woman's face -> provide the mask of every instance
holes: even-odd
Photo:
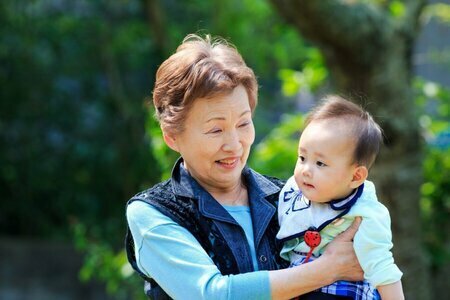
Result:
[[[184,123],[184,131],[173,135],[165,134],[166,143],[174,150],[180,153],[184,160],[184,165],[192,176],[210,193],[225,191],[233,188],[240,183],[242,171],[247,161],[251,145],[254,141],[255,134],[247,92],[243,86],[239,84],[231,93],[217,96],[207,99],[196,99]]]

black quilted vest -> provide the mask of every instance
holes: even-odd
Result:
[[[150,204],[162,213],[190,231],[212,259],[223,275],[239,274],[253,271],[249,247],[243,230],[221,205],[194,180],[181,165],[181,159],[175,164],[172,174],[172,178],[156,185],[149,189],[139,193],[128,201],[127,205],[134,201],[143,201]],[[259,270],[273,270],[286,267],[286,262],[279,258],[280,245],[275,238],[279,228],[276,214],[276,210],[279,192],[284,182],[280,180],[258,174],[249,168],[245,168],[243,174],[249,192],[250,206],[254,228],[255,244]],[[126,248],[128,259],[133,268],[145,279],[145,292],[152,299],[170,299],[158,285],[139,270],[135,259],[133,239],[129,227],[126,238]]]

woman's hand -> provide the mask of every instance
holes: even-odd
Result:
[[[363,271],[357,259],[353,246],[353,238],[358,229],[361,222],[361,218],[357,217],[349,228],[334,239],[326,248],[322,257],[328,261],[330,266],[330,272],[336,276],[336,280],[358,281],[363,280]]]
[[[271,286],[272,299],[289,299],[310,292],[323,286],[328,285],[338,280],[358,281],[363,280],[363,272],[354,252],[352,240],[361,222],[361,218],[359,216],[347,230],[334,239],[327,247],[324,254],[317,259],[305,264],[290,268],[274,271],[269,271],[269,278]]]

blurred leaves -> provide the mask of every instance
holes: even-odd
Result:
[[[389,6],[389,10],[392,16],[396,18],[400,18],[404,16],[405,12],[405,5],[400,1],[390,1]]]
[[[162,131],[160,127],[158,122],[155,117],[148,117],[146,125],[146,131],[152,141],[152,145],[151,149],[153,154],[157,161],[162,171],[160,180],[165,180],[171,177],[172,168],[179,155],[178,153],[170,149],[165,143],[163,137]],[[154,108],[151,108],[150,111],[154,113]]]
[[[289,69],[281,69],[279,72],[279,77],[282,82],[282,91],[284,95],[289,97],[293,96],[299,92],[299,90],[314,91],[323,84],[324,80],[327,78],[328,72],[324,64],[323,59],[320,53],[317,49],[308,49],[308,60],[304,63],[301,71],[297,71]]]
[[[73,222],[71,227],[73,232],[76,249],[85,255],[85,261],[79,273],[80,280],[84,282],[91,280],[97,280],[105,283],[107,292],[116,299],[147,299],[143,292],[142,281],[139,276],[134,276],[135,274],[127,259],[126,254],[122,249],[116,250],[100,236],[93,237],[88,231],[84,224],[77,222]]]
[[[424,23],[428,22],[431,19],[435,19],[440,22],[444,24],[450,24],[450,4],[442,3],[437,2],[439,3],[435,3],[427,5],[422,14],[421,18]]]
[[[2,234],[14,234],[57,237],[67,239],[69,217],[75,217],[90,225],[102,220],[101,227],[107,237],[124,229],[124,219],[110,217],[122,215],[125,201],[144,186],[159,179],[159,173],[149,149],[149,141],[144,126],[146,115],[142,102],[145,94],[150,91],[149,81],[154,75],[154,69],[149,68],[158,58],[152,55],[146,24],[138,9],[129,9],[125,2],[121,5],[102,6],[101,2],[75,2],[33,1],[27,5],[23,2],[2,1],[0,5],[0,83],[3,87],[0,91],[0,186],[4,200],[0,204],[0,226]]]
[[[286,179],[292,176],[296,161],[297,161],[298,145],[298,140],[300,136],[300,132],[303,127],[304,118],[301,114],[291,115],[282,115],[281,122],[257,145],[253,149],[252,155],[248,164],[261,173]]]
[[[434,267],[444,266],[450,262],[450,247],[448,243],[449,239],[450,225],[449,217],[450,213],[450,90],[432,82],[416,79],[414,85],[416,96],[416,103],[421,111],[420,122],[422,130],[422,134],[427,142],[426,155],[423,165],[424,182],[421,187],[421,207],[423,227],[426,245],[428,249],[431,262]]]

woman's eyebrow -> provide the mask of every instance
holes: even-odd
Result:
[[[206,123],[216,120],[226,120],[226,118],[222,116],[213,116],[211,117],[204,122]],[[246,110],[240,114],[239,118],[240,118],[245,115],[252,112],[250,111],[252,110]]]
[[[241,117],[246,114],[249,113],[251,113],[251,110],[249,109],[247,110],[246,110],[240,114],[242,115],[238,116]]]
[[[225,120],[225,117],[218,116],[214,116],[210,118],[205,121],[205,123],[206,123],[216,120]]]

